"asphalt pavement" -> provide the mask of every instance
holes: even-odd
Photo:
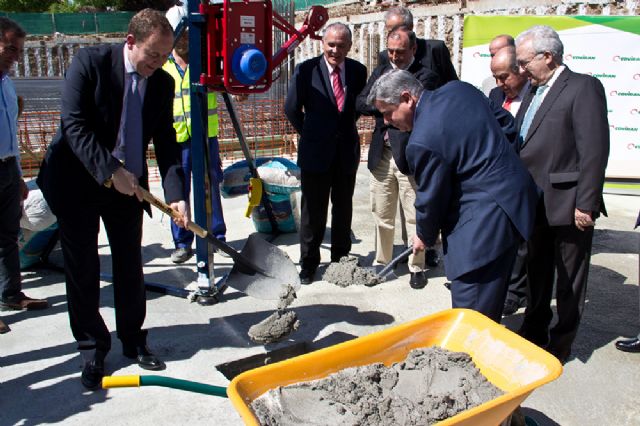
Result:
[[[149,329],[149,345],[168,365],[159,375],[225,386],[230,382],[215,366],[298,343],[305,343],[312,349],[328,346],[450,308],[450,297],[441,266],[428,272],[429,284],[422,291],[409,288],[406,266],[401,266],[396,277],[376,287],[337,287],[322,280],[303,286],[292,306],[301,321],[300,329],[283,342],[266,346],[255,344],[247,336],[247,328],[272,314],[276,302],[251,298],[229,288],[216,305],[202,306],[182,298],[149,291],[145,326]],[[159,387],[125,388],[88,392],[80,384],[81,361],[69,328],[63,274],[46,268],[23,272],[24,289],[31,297],[47,297],[52,306],[42,312],[0,312],[0,317],[12,327],[11,333],[0,335],[0,425],[64,424],[69,425],[107,424],[111,426],[135,424],[175,425],[241,425],[242,421],[228,399]],[[620,195],[605,195],[610,217],[597,220],[586,307],[572,357],[557,380],[534,391],[522,404],[524,413],[543,425],[636,425],[640,414],[638,402],[640,369],[640,354],[623,353],[615,349],[614,342],[622,336],[633,336],[640,331],[638,284],[638,253],[640,233],[632,230],[640,205],[640,198]],[[145,217],[143,253],[145,280],[182,289],[196,280],[195,259],[177,267],[169,259],[173,246],[167,217],[155,211],[152,218]],[[352,255],[360,257],[362,265],[370,265],[373,258],[374,233],[369,205],[368,170],[362,165],[358,173],[354,206]],[[117,375],[148,373],[122,356],[120,344],[116,337],[112,285],[104,280],[101,292],[101,312],[112,333],[113,347],[106,360],[107,373]],[[244,217],[246,197],[223,200],[230,244],[239,249],[254,230],[251,220]],[[297,263],[299,248],[296,234],[284,234],[273,241]],[[108,275],[111,270],[109,249],[105,234],[101,232],[99,242],[102,270]],[[229,258],[216,257],[215,275],[220,278],[231,269]],[[522,310],[503,321],[507,327],[516,328],[522,319]],[[329,228],[322,253],[324,263],[328,261]],[[51,263],[62,264],[60,249],[51,254]],[[398,235],[396,251],[403,249]],[[152,190],[159,196],[160,188],[156,185]]]

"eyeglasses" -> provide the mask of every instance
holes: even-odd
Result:
[[[531,59],[527,60],[518,60],[517,62],[520,67],[524,69],[526,69],[529,64],[535,60],[541,55],[544,55],[544,52],[538,52],[540,53],[536,53]]]

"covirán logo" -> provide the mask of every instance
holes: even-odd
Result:
[[[629,143],[627,146],[627,149],[630,150],[640,150],[640,144]]]
[[[616,55],[612,57],[613,62],[640,62],[640,57],[630,56],[624,56]]]
[[[477,51],[473,53],[473,57],[476,58],[482,57],[483,58],[485,57],[490,59],[491,55],[487,53],[482,53]]]
[[[574,54],[565,54],[564,59],[568,61],[575,60],[596,60],[595,56],[579,54],[578,55]]]

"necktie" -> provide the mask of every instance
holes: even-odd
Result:
[[[345,95],[344,90],[340,76],[340,67],[335,67],[332,73],[332,84],[337,106],[339,111],[342,112],[344,105],[344,101]]]
[[[507,97],[504,102],[503,104],[503,108],[507,111],[511,112],[511,105],[514,99],[515,98],[511,98]]]
[[[131,85],[127,94],[126,113],[124,128],[124,160],[125,168],[137,177],[142,176],[143,170],[142,128],[142,100],[138,89],[139,78],[139,74],[135,72],[131,74]]]
[[[548,85],[543,85],[538,87],[529,107],[526,112],[523,121],[520,131],[521,143],[523,143],[526,138],[529,129],[535,115],[541,103],[542,96]]]

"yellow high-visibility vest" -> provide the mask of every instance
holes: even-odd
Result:
[[[190,95],[189,67],[187,67],[183,77],[177,69],[177,65],[171,58],[164,64],[163,69],[171,75],[175,82],[175,92],[173,108],[173,115],[174,121],[173,126],[176,132],[177,142],[184,142],[190,138],[191,134],[191,118]],[[217,99],[215,93],[209,93],[207,97],[208,99],[207,113],[208,117],[208,137],[214,137],[218,135],[218,122]]]

